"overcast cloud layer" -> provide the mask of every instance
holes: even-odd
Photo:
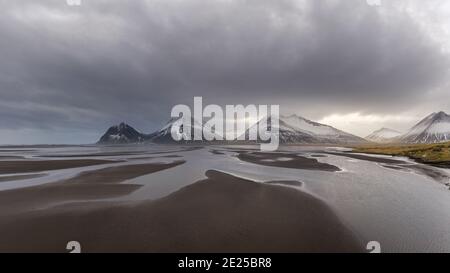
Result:
[[[172,105],[192,102],[194,95],[204,97],[204,102],[217,104],[262,103],[281,104],[281,112],[295,113],[314,120],[319,120],[363,136],[382,126],[405,130],[423,116],[435,111],[450,111],[449,75],[450,5],[445,1],[384,1],[380,7],[368,5],[365,0],[304,0],[161,0],[157,1],[83,0],[81,7],[70,7],[62,0],[32,1],[22,0],[0,1],[0,143],[94,143],[101,133],[112,124],[125,121],[146,132],[156,129],[168,119]]]

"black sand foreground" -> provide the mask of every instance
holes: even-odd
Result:
[[[281,153],[259,152],[252,152],[244,151],[246,152],[239,151],[237,156],[240,160],[251,163],[267,166],[272,166],[277,167],[299,169],[314,170],[335,172],[341,170],[339,168],[333,165],[319,162],[316,158],[309,158],[293,153]],[[284,158],[288,160],[279,160],[280,158]]]
[[[82,252],[363,252],[363,248],[354,234],[344,226],[333,212],[324,202],[302,191],[287,187],[249,181],[216,171],[206,171],[207,178],[185,187],[159,200],[129,203],[81,202],[19,213],[0,218],[0,252],[64,252],[68,241],[75,240],[81,242]],[[38,197],[28,196],[29,200]]]
[[[27,174],[23,175],[15,175],[1,176],[0,179],[0,183],[3,182],[9,182],[18,180],[27,179],[36,178],[46,176],[46,174]]]
[[[0,161],[0,174],[24,173],[45,171],[54,170],[58,170],[70,168],[74,168],[81,167],[104,164],[122,162],[122,161],[107,160],[95,159],[77,159],[75,160],[38,160],[16,161]]]
[[[119,182],[171,168],[186,163],[182,160],[169,163],[155,163],[137,164],[118,166],[83,172],[72,178],[57,182],[22,188],[0,191],[0,217],[7,217],[24,211],[42,209],[63,202],[71,202],[83,200],[95,200],[103,198],[110,198],[128,194],[140,188],[142,185],[130,184],[124,184]]]

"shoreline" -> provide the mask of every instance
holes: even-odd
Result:
[[[365,146],[349,147],[353,150],[348,153],[361,153],[377,155],[396,156],[404,156],[418,163],[424,164],[440,168],[450,168],[450,142],[442,142],[444,143],[422,144],[390,144],[374,146]]]
[[[412,159],[417,165],[404,161],[397,159],[374,157],[369,155],[384,155],[394,157],[397,155],[382,154],[376,153],[355,152],[351,151],[351,152],[336,153],[330,152],[326,152],[329,154],[346,157],[354,159],[363,160],[377,163],[381,164],[382,167],[397,170],[407,169],[426,176],[431,178],[436,181],[450,188],[450,176],[443,172],[437,170],[429,167],[437,167],[435,165],[419,162],[415,161],[417,160]]]

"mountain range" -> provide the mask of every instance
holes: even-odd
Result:
[[[100,139],[96,144],[124,144],[147,143],[173,143],[177,142],[172,138],[171,132],[173,124],[180,118],[172,118],[160,129],[152,133],[148,134],[142,133],[131,126],[123,122],[118,125],[111,126]],[[202,125],[197,121],[192,118],[191,125],[191,139],[193,139],[194,133],[197,130],[202,130]],[[186,143],[186,141],[180,141],[179,143]],[[209,137],[212,138],[214,135]],[[182,130],[182,125],[180,129]]]
[[[384,143],[388,143],[393,141],[398,137],[402,135],[402,133],[398,131],[388,128],[384,128],[384,127],[380,129],[373,132],[369,135],[364,138],[366,139],[373,142]]]
[[[407,132],[403,134],[391,129],[383,128],[374,132],[366,137],[367,140],[380,143],[399,143],[416,144],[437,143],[450,141],[450,116],[444,112],[440,111],[431,114],[424,118],[411,128]]]
[[[359,144],[367,142],[365,139],[337,129],[331,126],[312,121],[297,115],[291,115],[289,116],[280,116],[278,127],[280,143],[289,143],[312,144],[316,143],[339,144]],[[249,132],[251,129],[250,127],[245,133],[246,139],[248,139]],[[271,117],[268,120],[268,124],[271,128]],[[252,126],[259,126],[259,122]]]
[[[409,131],[403,134],[395,130],[387,128],[382,128],[363,138],[354,135],[335,128],[331,126],[312,121],[297,115],[283,116],[279,117],[278,129],[281,143],[304,144],[361,144],[373,142],[380,143],[434,143],[450,141],[450,116],[443,111],[431,114],[412,127]],[[175,143],[171,135],[172,126],[180,118],[172,118],[160,129],[152,133],[148,134],[143,133],[124,123],[110,127],[100,139],[97,144],[120,144],[143,143]],[[194,130],[201,130],[202,126],[200,122],[192,119],[191,126],[191,133],[193,136]],[[250,128],[244,133],[247,140]],[[268,119],[268,125],[271,126],[271,116]],[[245,143],[252,143],[252,141],[245,141]],[[197,142],[207,141],[203,139]],[[253,125],[258,126],[259,122]],[[232,143],[237,141],[229,141]]]

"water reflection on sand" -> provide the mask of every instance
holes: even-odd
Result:
[[[450,192],[445,185],[449,171],[427,166],[410,167],[418,164],[403,158],[394,158],[380,157],[376,160],[368,160],[364,157],[347,157],[343,148],[294,146],[284,147],[271,160],[278,160],[279,165],[269,166],[241,160],[238,157],[241,152],[255,147],[220,146],[192,147],[150,145],[142,146],[99,147],[94,146],[15,148],[1,148],[0,153],[0,161],[85,159],[94,160],[112,160],[105,164],[29,173],[25,176],[21,173],[8,174],[0,173],[0,191],[43,184],[60,181],[75,177],[84,171],[93,171],[109,167],[143,163],[168,163],[183,159],[185,163],[178,166],[124,181],[125,184],[142,185],[130,194],[101,200],[114,201],[133,201],[157,199],[168,195],[188,185],[205,178],[205,173],[209,170],[216,170],[246,179],[264,183],[270,181],[291,181],[287,183],[278,183],[278,186],[294,187],[307,192],[321,199],[331,206],[344,223],[365,241],[379,241],[383,251],[413,251],[450,252]],[[291,156],[283,155],[283,150],[288,153],[315,160],[319,163],[334,166],[340,170],[335,172],[317,169],[291,168],[279,167],[284,163],[289,163]],[[8,181],[7,176],[17,176],[14,180]],[[438,173],[438,177],[432,176],[433,172]],[[402,162],[400,166],[395,161]]]

